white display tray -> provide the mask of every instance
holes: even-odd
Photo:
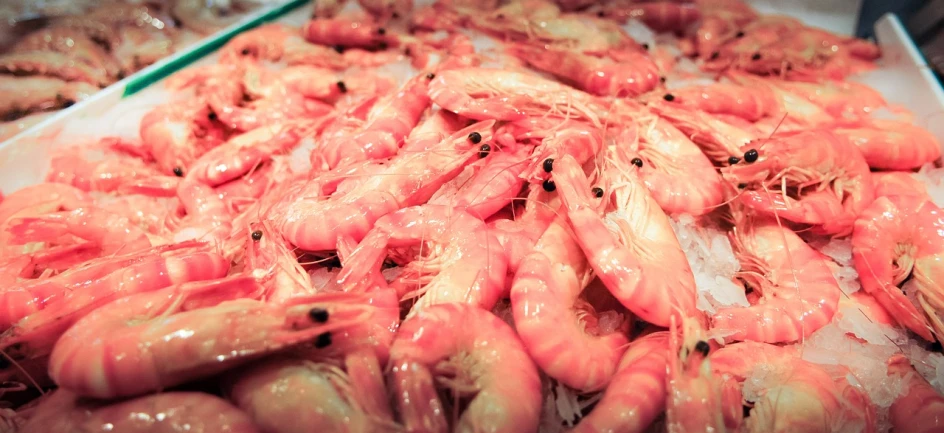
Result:
[[[312,2],[304,0],[294,0],[283,4],[267,8],[184,51],[175,55],[115,84],[0,144],[0,193],[8,194],[16,190],[42,181],[47,169],[47,156],[53,148],[74,143],[77,138],[63,136],[67,126],[88,119],[89,124],[102,124],[103,116],[114,117],[106,121],[121,122],[121,114],[138,109],[149,109],[154,105],[134,104],[135,98],[146,98],[147,93],[160,91],[159,86],[163,77],[194,63],[207,63],[215,61],[213,53],[235,35],[269,21],[300,25],[311,16]],[[875,33],[883,54],[879,68],[857,79],[870,85],[883,94],[889,103],[906,108],[914,114],[916,123],[932,132],[944,144],[944,91],[897,17],[889,13],[875,24]],[[768,0],[751,2],[759,12],[792,15],[808,23],[838,33],[851,34],[855,24],[859,1],[790,2],[775,2]]]

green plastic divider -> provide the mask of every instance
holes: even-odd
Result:
[[[150,71],[134,78],[125,86],[122,98],[132,95],[148,87],[152,84],[181,69],[218,49],[238,34],[259,26],[264,23],[272,21],[314,0],[293,0],[278,6],[251,20],[213,36],[203,42],[186,54],[176,58],[156,70]]]

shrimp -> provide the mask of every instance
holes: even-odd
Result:
[[[667,218],[634,173],[621,164],[615,162],[610,177],[617,180],[601,189],[603,194],[611,193],[616,208],[604,216],[599,212],[607,207],[609,201],[593,197],[590,183],[579,164],[569,155],[555,161],[551,175],[578,243],[586,255],[593,270],[617,300],[641,319],[660,326],[668,326],[671,317],[681,314],[692,317],[702,317],[695,306],[696,292],[692,273]]]
[[[134,294],[151,292],[176,284],[188,282],[209,280],[225,276],[229,269],[229,263],[219,255],[207,251],[172,255],[165,257],[159,255],[149,260],[143,260],[88,282],[83,282],[70,287],[57,284],[41,284],[8,290],[11,294],[4,293],[4,300],[8,305],[14,298],[14,293],[28,299],[34,311],[21,318],[14,316],[8,318],[15,323],[0,336],[0,349],[4,349],[12,357],[29,359],[49,354],[57,340],[72,326],[97,309],[116,299]]]
[[[731,341],[751,340],[772,343],[789,343],[799,341],[829,323],[837,312],[841,291],[829,267],[827,258],[809,246],[792,231],[768,220],[750,224],[738,223],[729,236],[741,265],[738,275],[753,292],[748,298],[752,305],[748,307],[721,307],[711,318],[712,328],[727,335],[726,340]]]
[[[552,74],[573,84],[578,88],[593,95],[602,96],[631,97],[645,93],[658,86],[660,73],[655,63],[647,55],[631,52],[621,53],[619,62],[598,58],[566,49],[555,49],[518,44],[508,46],[506,51],[523,60],[535,69]]]
[[[416,76],[404,85],[399,92],[373,105],[361,130],[353,134],[328,140],[319,145],[328,150],[322,153],[327,170],[367,160],[384,159],[396,155],[404,140],[417,125],[429,105],[430,100],[427,94],[427,85],[428,79],[424,76]]]
[[[190,240],[200,240],[220,245],[224,244],[232,230],[232,216],[226,202],[210,187],[194,181],[185,181],[179,184],[177,191],[177,196],[187,215],[173,233],[172,238],[174,242],[182,242]]]
[[[195,432],[260,433],[250,417],[225,400],[212,395],[198,392],[168,392],[143,396],[120,402],[99,402],[86,400],[73,393],[59,389],[46,398],[35,408],[31,417],[18,431],[24,433],[89,433],[117,431],[124,433],[169,433],[183,430]]]
[[[30,51],[28,52],[11,52],[0,56],[0,72],[18,75],[34,75],[55,77],[67,82],[83,82],[93,86],[104,87],[113,82],[104,69],[95,67],[81,62],[66,54],[48,51]]]
[[[539,368],[552,378],[578,391],[587,392],[599,390],[607,386],[629,341],[626,335],[628,320],[612,330],[601,329],[594,306],[580,296],[590,282],[591,270],[581,249],[563,218],[559,216],[547,229],[534,246],[534,252],[526,256],[518,268],[511,291],[511,300],[515,326],[523,344]],[[548,334],[548,328],[552,322],[555,332]],[[561,346],[569,346],[573,348],[562,352]]]
[[[393,18],[405,17],[412,11],[413,5],[413,0],[358,0],[358,4],[366,11],[381,21]]]
[[[556,211],[559,203],[552,203],[550,193],[540,188],[530,188],[525,199],[526,203],[523,210],[512,209],[517,214],[514,219],[494,218],[487,222],[490,231],[494,232],[506,256],[508,272],[513,276],[522,262],[533,250],[534,246],[556,217]],[[507,281],[512,282],[514,278],[508,278]]]
[[[750,208],[766,214],[775,214],[784,219],[800,224],[812,225],[815,233],[839,236],[851,234],[855,219],[874,199],[874,191],[868,165],[856,147],[843,137],[827,130],[814,130],[781,135],[759,143],[752,142],[742,147],[745,156],[738,163],[721,169],[722,175],[726,180],[744,187],[739,195],[739,201]],[[767,188],[777,188],[773,192]]]
[[[363,279],[367,272],[378,272],[383,253],[389,248],[421,246],[421,257],[405,265],[393,286],[403,299],[419,298],[410,311],[411,316],[432,305],[451,302],[469,303],[490,310],[502,296],[506,271],[505,257],[496,238],[487,230],[484,222],[468,213],[445,206],[425,205],[401,209],[379,218],[351,255],[338,280],[342,285]],[[375,281],[383,281],[383,277],[375,277]]]
[[[896,195],[915,195],[923,197],[929,197],[925,184],[918,180],[909,172],[899,171],[893,172],[873,172],[872,176],[875,193],[875,198]]]
[[[317,18],[309,21],[302,29],[302,36],[309,42],[320,45],[364,48],[373,49],[397,46],[398,39],[384,28],[369,22],[357,21],[340,18]]]
[[[623,22],[633,19],[638,19],[656,32],[681,32],[701,18],[701,14],[698,8],[693,5],[668,1],[656,1],[648,3],[625,3],[617,2],[613,5],[604,5],[601,12],[603,16]]]
[[[6,97],[0,103],[0,117],[4,120],[13,120],[37,110],[44,110],[59,107],[66,107],[87,98],[99,90],[96,86],[78,81],[71,82],[47,76],[25,76],[3,75],[0,79],[0,92]]]
[[[257,61],[264,60],[273,62],[284,61],[291,65],[305,64],[324,67],[337,70],[345,69],[348,65],[341,54],[329,47],[321,46],[308,43],[303,37],[299,29],[281,24],[267,24],[237,35],[220,49],[220,63],[227,64],[239,64],[245,61]]]
[[[491,139],[493,122],[478,122],[446,138],[429,149],[398,155],[379,173],[371,177],[342,196],[336,194],[325,200],[297,197],[291,194],[286,195],[284,203],[273,216],[279,223],[279,230],[293,245],[308,251],[324,251],[337,249],[338,238],[350,238],[357,242],[371,229],[375,221],[384,215],[399,209],[424,203],[447,181],[457,175],[468,161],[476,157],[479,150],[478,146],[472,146],[469,135],[475,131],[485,142]]]
[[[256,279],[265,287],[265,294],[261,298],[269,302],[276,303],[286,302],[296,296],[302,296],[314,294],[315,290],[311,285],[310,278],[298,261],[290,246],[274,229],[269,221],[262,219],[256,223],[250,224],[244,238],[246,243],[245,271],[260,277]]]
[[[887,105],[882,95],[875,90],[863,84],[849,81],[828,81],[816,83],[809,83],[793,81],[767,80],[768,85],[802,97],[822,108],[828,113],[838,119],[855,120],[866,118],[877,109]]]
[[[883,170],[910,170],[919,168],[925,164],[937,161],[941,156],[941,146],[937,139],[926,129],[901,121],[876,119],[864,124],[849,128],[842,128],[833,130],[836,134],[849,140],[857,146],[871,168]]]
[[[665,120],[657,116],[648,116],[640,119],[639,131],[640,139],[633,143],[619,143],[623,147],[636,151],[643,164],[640,171],[640,176],[659,206],[668,214],[686,213],[692,215],[702,215],[710,212],[720,205],[723,199],[723,183],[710,161],[700,149],[680,131]]]
[[[374,419],[361,402],[357,400],[357,381],[341,368],[329,363],[287,358],[275,358],[250,367],[234,376],[229,394],[231,400],[248,414],[259,427],[270,433],[298,433],[316,431],[363,433],[379,430],[381,420]]]
[[[855,223],[852,239],[853,263],[859,275],[862,287],[876,299],[901,324],[927,340],[934,341],[933,334],[944,335],[944,324],[938,314],[944,307],[939,282],[944,270],[940,265],[942,250],[941,236],[944,217],[941,210],[925,195],[911,193],[906,195],[898,194],[880,197],[861,213]],[[898,287],[912,278],[915,293],[909,294],[913,301]]]
[[[708,86],[695,86],[676,89],[664,94],[663,99],[667,102],[701,110],[713,114],[725,114],[734,115],[752,122],[756,121],[766,116],[775,114],[780,111],[780,104],[774,93],[767,87],[748,87],[734,84],[722,83],[716,83]]]
[[[892,377],[905,377],[904,393],[898,396],[889,409],[889,416],[893,431],[906,431],[916,433],[930,433],[940,431],[944,422],[944,398],[925,380],[914,370],[908,359],[901,355],[896,355],[888,360],[888,375]]]
[[[528,167],[528,159],[533,147],[522,145],[513,150],[505,152],[494,152],[491,145],[485,144],[480,147],[480,158],[485,158],[485,163],[481,168],[466,184],[462,185],[457,194],[449,204],[456,208],[461,209],[483,220],[493,215],[503,208],[510,204],[521,191],[525,182],[523,174]]]
[[[59,339],[51,354],[49,364],[50,375],[60,387],[88,397],[109,398],[131,396],[158,390],[217,373],[270,352],[312,341],[317,348],[331,346],[333,332],[358,325],[370,316],[372,310],[357,296],[343,296],[339,294],[298,297],[284,304],[269,304],[251,299],[263,291],[252,277],[238,276],[207,283],[181,285],[154,292],[120,298],[82,318]]]
[[[755,139],[762,138],[759,134],[728,122],[721,119],[721,115],[711,115],[701,110],[680,106],[667,102],[657,101],[649,104],[649,108],[690,138],[692,142],[699,146],[707,157],[718,165],[725,165],[738,162],[743,154],[740,148]]]
[[[142,118],[139,132],[142,142],[161,170],[166,174],[175,174],[185,168],[206,150],[222,142],[222,128],[216,125],[210,120],[212,111],[204,102],[197,100],[189,100],[160,106],[149,112]]]
[[[510,72],[499,69],[477,68],[460,68],[440,72],[429,84],[429,95],[433,102],[448,110],[465,117],[478,120],[486,120],[490,119],[508,121],[520,120],[532,116],[544,116],[584,119],[597,126],[601,125],[594,97],[561,84],[535,76],[517,72]]]
[[[666,384],[666,366],[668,362],[668,332],[656,332],[634,340],[620,361],[616,372],[605,389],[601,398],[590,413],[581,419],[570,433],[594,433],[604,431],[617,433],[641,433],[664,411],[667,393]]]
[[[468,304],[450,303],[428,307],[403,323],[391,349],[392,389],[404,424],[409,431],[449,432],[446,415],[452,411],[457,417],[451,431],[467,433],[484,431],[517,433],[534,432],[538,429],[542,398],[540,380],[537,369],[512,329],[498,317],[487,311]],[[449,388],[457,397],[457,406],[453,408],[443,404],[435,386],[437,382]],[[463,397],[470,398],[459,416],[458,400]]]
[[[38,215],[64,210],[73,210],[87,205],[93,200],[89,194],[73,186],[57,183],[45,182],[25,187],[9,194],[0,201],[0,239],[6,244],[6,228],[17,218]]]
[[[127,216],[106,212],[93,207],[85,207],[66,212],[57,212],[35,217],[20,218],[8,228],[12,236],[12,243],[21,244],[34,242],[59,243],[63,236],[73,236],[90,242],[101,249],[101,255],[111,255],[117,253],[131,253],[151,247],[152,243],[147,233]]]

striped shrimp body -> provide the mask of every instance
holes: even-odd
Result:
[[[284,304],[267,304],[250,298],[259,296],[264,289],[250,277],[237,276],[208,283],[172,287],[165,290],[122,298],[100,308],[82,319],[59,339],[50,357],[50,375],[60,387],[88,397],[111,398],[137,395],[162,389],[214,374],[267,353],[305,342],[314,342],[315,347],[328,347],[332,342],[332,332],[355,326],[370,317],[371,311],[357,294],[345,300],[338,294],[331,295],[323,302],[318,295],[298,297]]]
[[[744,157],[738,163],[722,169],[724,179],[745,188],[739,193],[739,201],[752,209],[800,224],[813,226],[813,232],[839,236],[851,233],[856,217],[874,200],[874,191],[868,164],[855,146],[843,137],[825,129],[787,134],[758,143],[753,142],[742,147]]]
[[[600,432],[643,433],[665,409],[667,390],[666,366],[668,362],[668,332],[656,332],[634,340],[620,361],[615,374],[610,381],[600,400],[589,414],[580,420],[570,433],[593,433]]]
[[[511,301],[515,327],[524,345],[539,368],[552,378],[570,387],[583,392],[600,390],[607,386],[616,371],[617,365],[629,341],[626,335],[629,320],[623,319],[617,326],[604,329],[594,307],[580,295],[591,281],[591,269],[584,254],[563,217],[558,217],[547,229],[534,246],[533,252],[524,258],[517,270],[511,290]]]
[[[391,388],[397,402],[401,420],[408,431],[444,433],[450,431],[469,433],[486,431],[498,433],[530,433],[538,430],[542,399],[540,378],[537,370],[514,331],[494,314],[471,305],[452,303],[430,306],[403,323],[391,350]],[[450,424],[445,417],[454,409],[443,404],[436,389],[437,382],[449,387],[449,393],[470,398],[459,418]]]
[[[379,218],[396,210],[425,203],[443,184],[457,175],[471,159],[478,157],[479,147],[468,138],[474,131],[484,142],[491,139],[493,122],[479,122],[455,133],[429,148],[399,155],[395,158],[379,173],[369,178],[342,196],[336,194],[325,200],[303,198],[296,200],[291,194],[285,197],[290,200],[275,217],[280,223],[279,231],[294,245],[308,251],[336,250],[339,238],[350,238],[357,242],[363,238]]]
[[[620,63],[607,59],[594,57],[567,49],[550,49],[542,47],[533,47],[520,44],[507,47],[511,54],[523,60],[535,69],[552,74],[573,84],[582,90],[598,96],[633,97],[647,92],[658,86],[660,73],[656,64],[645,54],[631,52],[621,53]]]
[[[483,221],[466,212],[445,206],[425,205],[398,210],[379,219],[350,256],[338,280],[342,285],[363,279],[366,272],[379,273],[379,265],[387,248],[421,247],[422,256],[408,263],[392,285],[405,301],[417,298],[411,310],[410,316],[434,304],[454,302],[467,303],[490,310],[504,293],[506,270],[505,257],[498,241],[487,229]],[[375,276],[375,281],[383,281]]]
[[[531,116],[545,116],[583,119],[599,127],[601,123],[594,97],[559,83],[524,73],[485,68],[460,68],[441,72],[429,83],[429,95],[433,102],[450,111],[471,119],[484,120],[490,119],[509,121],[524,119]]]
[[[60,389],[44,399],[32,412],[30,419],[17,431],[24,433],[103,433],[110,432],[135,433],[169,433],[183,430],[193,432],[261,433],[249,416],[222,398],[199,392],[167,392],[148,395],[118,402],[103,402],[87,400],[73,393]]]
[[[852,238],[853,262],[860,277],[862,287],[889,311],[899,323],[931,342],[944,334],[944,321],[939,314],[944,308],[944,299],[938,282],[944,269],[941,265],[942,246],[941,237],[944,215],[928,196],[910,191],[905,194],[896,194],[879,197],[856,220]],[[913,292],[910,297],[903,292],[904,282],[914,280],[906,289]]]
[[[748,307],[727,307],[719,309],[711,318],[712,328],[729,336],[725,339],[738,341],[747,340],[771,343],[787,343],[799,341],[829,323],[837,311],[841,291],[829,267],[827,258],[809,246],[790,229],[780,227],[774,220],[752,224],[737,224],[730,237],[741,265],[741,270],[738,275],[753,292],[748,298],[752,305]]]
[[[941,156],[941,146],[937,139],[927,130],[907,122],[891,120],[875,119],[860,125],[834,130],[836,134],[846,138],[856,145],[863,155],[870,168],[884,170],[910,170],[919,168],[924,165],[938,160]]]
[[[49,354],[54,345],[69,328],[100,307],[124,296],[150,292],[185,282],[210,280],[224,276],[229,271],[229,262],[217,254],[208,252],[184,252],[163,257],[157,254],[149,260],[143,260],[112,272],[100,278],[71,287],[38,285],[43,289],[34,286],[23,291],[33,296],[31,300],[36,311],[20,319],[13,315],[9,319],[17,321],[0,338],[0,348],[5,349],[15,358],[34,358]],[[9,302],[16,299],[10,296],[4,301]]]

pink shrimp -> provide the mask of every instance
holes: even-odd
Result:
[[[944,426],[944,398],[925,380],[914,370],[908,359],[901,355],[896,355],[888,360],[888,375],[892,377],[901,377],[905,378],[904,392],[898,396],[889,409],[889,416],[893,431],[906,431],[916,433],[926,433],[939,432]]]
[[[706,155],[680,131],[665,120],[653,115],[649,115],[638,120],[639,124],[638,128],[640,139],[636,143],[619,143],[636,151],[643,164],[639,174],[655,200],[664,211],[669,214],[686,213],[692,215],[702,215],[710,212],[720,205],[723,199],[723,182]]]
[[[403,86],[399,92],[373,105],[361,130],[350,136],[338,137],[337,139],[320,144],[329,151],[323,153],[323,159],[329,169],[366,160],[384,159],[396,155],[404,140],[417,125],[422,115],[428,107],[430,101],[427,95],[427,77],[421,75],[415,77]]]
[[[287,194],[285,204],[274,216],[280,224],[280,232],[294,245],[307,251],[323,251],[336,249],[339,237],[360,241],[378,219],[384,215],[402,208],[418,205],[427,201],[441,185],[458,174],[467,162],[476,157],[479,150],[478,146],[473,146],[469,137],[472,132],[478,133],[485,142],[491,139],[493,122],[479,122],[459,131],[428,149],[399,155],[388,164],[383,171],[371,177],[342,196],[334,195],[327,200],[299,198]]]
[[[523,60],[535,69],[552,74],[573,84],[580,89],[594,95],[601,96],[631,97],[645,93],[655,88],[659,83],[660,72],[655,63],[646,55],[634,52],[625,52],[620,54],[619,63],[608,59],[599,58],[566,49],[554,49],[517,44],[508,46],[507,50],[513,55]]]
[[[11,356],[26,358],[34,358],[47,355],[61,335],[71,326],[96,309],[113,300],[125,296],[153,291],[175,284],[221,278],[229,269],[229,264],[220,255],[204,252],[158,257],[132,264],[126,268],[117,270],[95,280],[73,287],[39,285],[28,288],[27,293],[33,294],[32,302],[36,311],[16,321],[0,338],[0,348],[6,349]],[[41,287],[44,298],[34,297]]]
[[[793,81],[767,80],[769,85],[800,96],[819,106],[838,119],[856,120],[867,117],[877,109],[888,105],[882,95],[875,90],[863,84],[849,81],[828,81],[817,83],[808,83]]]
[[[750,143],[742,147],[745,152],[742,161],[721,170],[724,178],[744,188],[739,195],[739,201],[752,209],[800,224],[812,225],[815,233],[838,235],[850,234],[857,216],[872,202],[874,195],[868,164],[854,145],[836,134],[824,129],[782,135],[759,143]]]
[[[722,307],[711,317],[712,327],[725,335],[728,341],[750,340],[771,343],[787,343],[799,341],[829,323],[837,311],[841,291],[829,267],[827,258],[809,246],[791,230],[779,227],[774,220],[747,224],[739,223],[730,237],[742,267],[738,275],[753,292],[750,307]]]
[[[198,100],[188,101],[159,106],[145,115],[141,122],[139,133],[143,143],[162,171],[167,174],[178,172],[187,166],[207,149],[219,144],[222,140],[222,128],[214,125],[210,119],[211,111],[206,104]]]
[[[60,389],[44,399],[34,411],[30,419],[17,431],[25,433],[76,432],[97,433],[116,431],[127,433],[148,433],[171,432],[184,428],[189,432],[261,433],[248,416],[228,402],[213,395],[196,392],[167,392],[144,396],[120,402],[99,402],[82,399],[77,395]]]
[[[309,42],[320,45],[363,48],[372,49],[391,47],[395,47],[398,42],[397,38],[385,28],[366,21],[354,21],[342,18],[317,18],[311,20],[302,27],[302,36]]]
[[[940,292],[938,282],[944,269],[940,266],[942,250],[941,236],[944,217],[940,208],[933,204],[928,196],[911,193],[905,195],[897,194],[880,197],[861,213],[855,223],[852,239],[853,261],[863,288],[875,298],[901,324],[927,340],[934,341],[933,334],[944,335],[944,323],[939,315],[944,309],[944,298]],[[908,279],[913,279],[914,303],[899,288]]]
[[[64,236],[73,236],[91,242],[100,248],[102,255],[111,255],[117,253],[131,253],[151,247],[151,241],[147,233],[126,216],[106,212],[93,207],[82,207],[69,212],[58,212],[35,217],[19,218],[9,229],[12,236],[11,241],[17,244],[36,242],[56,243]]]
[[[389,407],[380,409],[380,413],[371,413],[364,401],[358,401],[359,394],[372,390],[356,389],[362,379],[351,374],[371,374],[370,371],[346,371],[332,363],[286,358],[281,359],[275,358],[253,366],[235,375],[229,394],[236,405],[247,412],[264,431],[274,433],[299,433],[312,431],[351,432],[370,432],[386,427],[393,428],[393,420],[389,418]],[[386,389],[380,389],[380,397],[386,394]],[[378,376],[380,367],[375,365]]]
[[[626,433],[642,433],[664,410],[667,392],[666,385],[666,366],[668,362],[668,332],[655,332],[633,341],[619,363],[617,370],[600,399],[591,412],[580,421],[570,433],[594,433],[604,431]]]
[[[618,176],[618,181],[594,191],[579,164],[572,157],[567,156],[555,161],[551,176],[566,210],[567,217],[579,243],[598,277],[621,303],[641,319],[660,326],[668,326],[671,317],[683,314],[689,317],[702,317],[695,306],[695,291],[694,278],[667,218],[627,165],[618,164],[613,168],[611,176]],[[604,217],[601,212],[608,204],[608,200],[595,199],[591,194],[606,194],[609,187],[614,198],[615,210]]]
[[[503,295],[506,264],[498,241],[486,228],[483,221],[465,212],[444,206],[425,205],[401,209],[379,218],[350,257],[339,278],[341,285],[363,279],[367,272],[378,272],[383,253],[389,248],[413,247],[419,243],[423,256],[405,265],[393,285],[404,299],[418,299],[411,309],[411,316],[432,305],[450,302],[468,303],[490,310]],[[383,281],[383,277],[375,277],[375,281]]]
[[[698,109],[675,105],[669,102],[656,101],[649,104],[649,108],[689,137],[693,143],[699,146],[705,155],[718,165],[726,165],[738,162],[743,155],[741,147],[755,139],[762,138],[760,134],[754,131],[749,127],[745,128],[737,124],[733,124],[730,120],[748,122],[738,117],[721,115],[712,115]],[[722,121],[723,116],[727,119]]]
[[[277,303],[286,302],[296,296],[302,296],[314,294],[315,290],[311,285],[310,278],[298,261],[290,246],[274,229],[266,219],[249,225],[247,232],[243,236],[246,245],[245,264],[245,271],[262,277],[256,279],[265,287],[265,294],[260,298],[268,302]]]
[[[872,176],[875,193],[875,198],[897,195],[915,195],[923,197],[929,197],[925,184],[915,178],[910,172],[900,171],[892,172],[873,172]]]
[[[341,54],[329,47],[321,46],[308,43],[303,37],[299,29],[281,24],[267,24],[237,35],[220,49],[220,63],[229,64],[238,64],[247,61],[254,61],[265,60],[274,62],[283,61],[291,65],[306,64],[334,69],[343,69],[348,66]]]
[[[525,257],[532,252],[534,246],[555,218],[555,212],[560,203],[552,204],[548,193],[542,187],[532,187],[527,195],[524,209],[512,208],[513,213],[517,213],[514,219],[498,218],[493,218],[488,221],[489,230],[494,232],[506,255],[508,272],[513,276]],[[513,281],[510,277],[507,281]]]
[[[528,167],[528,157],[531,153],[532,147],[522,145],[511,151],[501,152],[495,152],[490,144],[480,146],[480,157],[485,158],[485,162],[481,169],[465,184],[461,186],[460,190],[450,204],[484,220],[510,204],[515,197],[520,193],[525,182],[523,174]]]
[[[257,297],[263,289],[250,277],[239,276],[207,283],[181,285],[154,292],[120,298],[86,316],[64,334],[56,344],[50,357],[50,375],[60,387],[89,397],[112,398],[136,395],[177,385],[198,378],[215,374],[240,363],[296,344],[313,341],[316,347],[326,347],[332,344],[332,332],[357,325],[371,315],[370,308],[357,296],[344,297],[339,294],[298,297],[285,304],[269,304],[243,297]]]
[[[85,192],[70,185],[47,182],[25,187],[7,195],[0,204],[0,245],[8,245],[9,239],[8,226],[19,217],[27,217],[45,214],[62,210],[73,210],[87,205],[92,201],[92,197]]]
[[[716,83],[708,86],[695,86],[676,89],[664,94],[663,99],[668,102],[702,110],[714,114],[726,114],[735,115],[752,122],[780,111],[780,104],[773,92],[764,87],[749,87],[732,84]]]
[[[594,97],[561,84],[535,76],[517,72],[511,72],[499,69],[475,68],[460,68],[440,72],[429,84],[429,95],[433,102],[448,110],[468,118],[479,120],[489,119],[511,121],[523,119],[532,115],[581,119],[589,121],[596,126],[601,125]]]
[[[534,246],[534,252],[526,256],[518,268],[511,291],[511,300],[515,327],[526,349],[540,369],[559,382],[582,392],[596,391],[607,386],[616,371],[617,365],[629,341],[626,334],[629,321],[624,319],[618,326],[608,330],[601,327],[595,307],[580,296],[591,280],[591,269],[584,254],[563,218],[559,217],[548,228]],[[554,326],[554,332],[548,332],[550,326]],[[561,347],[571,347],[565,351]]]
[[[412,11],[413,5],[413,0],[358,0],[358,4],[366,11],[379,20],[382,21],[393,18],[394,19],[407,16]]]
[[[919,168],[925,164],[937,161],[941,156],[941,145],[935,137],[927,130],[907,122],[876,119],[864,124],[833,130],[836,134],[846,138],[856,145],[862,153],[871,168],[883,170],[909,170]]]
[[[701,18],[700,12],[694,5],[668,1],[656,1],[647,3],[625,3],[615,2],[615,6],[604,6],[602,10],[604,16],[625,22],[631,19],[638,19],[656,32],[681,32]]]
[[[469,395],[472,399],[464,406],[465,410],[452,425],[456,431],[525,432],[537,431],[541,407],[541,386],[538,372],[514,331],[504,322],[490,312],[468,304],[451,303],[431,306],[403,323],[391,349],[392,389],[404,424],[408,430],[444,433],[449,429],[445,414],[459,411],[458,402],[454,409],[442,403],[435,386],[436,376],[451,375],[445,383],[461,395]]]

